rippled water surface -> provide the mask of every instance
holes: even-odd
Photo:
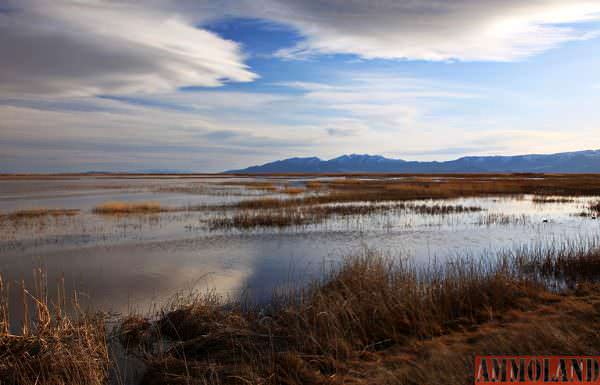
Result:
[[[220,293],[234,296],[245,293],[261,299],[270,294],[274,287],[301,282],[319,273],[330,263],[364,248],[377,249],[391,254],[411,257],[420,262],[466,254],[478,255],[527,244],[537,245],[596,237],[600,229],[600,221],[578,215],[594,198],[573,198],[571,202],[535,204],[532,196],[465,198],[440,201],[428,200],[414,203],[429,205],[444,204],[482,207],[482,211],[444,215],[424,215],[405,210],[392,210],[364,216],[332,217],[318,224],[281,228],[257,228],[250,230],[210,230],[209,218],[232,215],[227,208],[215,208],[258,196],[287,197],[282,192],[248,188],[240,183],[248,180],[229,178],[113,178],[80,177],[48,180],[0,180],[0,212],[6,214],[23,209],[40,208],[80,209],[78,215],[9,220],[5,218],[0,222],[0,269],[7,281],[29,279],[33,268],[42,264],[48,273],[49,286],[63,274],[67,288],[77,288],[87,305],[107,311],[148,310],[152,304],[159,304],[177,291],[192,288],[214,289]],[[193,207],[195,209],[154,214],[110,216],[93,214],[93,207],[107,201],[156,201],[167,207]],[[290,186],[305,184],[305,179],[276,180]]]

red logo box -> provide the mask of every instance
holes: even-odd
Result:
[[[474,368],[474,384],[479,385],[517,384],[528,385],[550,384],[561,385],[600,384],[600,356],[476,356]]]

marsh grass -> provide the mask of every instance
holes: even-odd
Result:
[[[283,188],[282,193],[290,195],[296,195],[301,194],[305,192],[305,189],[297,187],[287,186]]]
[[[14,335],[10,324],[9,283],[0,278],[0,383],[26,385],[42,384],[55,385],[100,385],[106,383],[109,364],[108,352],[103,318],[94,316],[78,311],[75,317],[69,317],[65,311],[67,300],[63,284],[58,284],[56,304],[48,303],[48,293],[46,276],[42,269],[35,269],[34,274],[34,291],[29,291],[22,280],[15,290],[20,293],[23,317],[22,325],[19,332]],[[74,306],[78,309],[76,297],[74,297]]]
[[[598,308],[588,304],[591,300],[600,305],[595,284],[597,276],[589,272],[589,263],[600,265],[600,251],[594,244],[588,248],[563,245],[557,248],[541,249],[525,248],[484,259],[460,258],[419,267],[404,259],[391,258],[372,252],[349,257],[322,278],[303,288],[289,289],[275,294],[271,302],[254,307],[235,302],[221,303],[218,298],[197,296],[193,300],[162,312],[156,322],[137,320],[124,329],[128,344],[142,340],[138,345],[146,354],[149,369],[143,382],[147,384],[187,383],[210,384],[246,383],[259,384],[359,384],[470,383],[471,354],[516,352],[522,354],[544,351],[597,351]],[[549,279],[566,276],[573,278],[575,292],[563,286],[549,285]],[[547,332],[535,332],[531,319],[544,324]],[[158,340],[170,341],[164,349],[155,346]],[[435,369],[445,369],[444,376],[436,375]],[[509,325],[516,319],[524,319],[522,324]]]
[[[294,206],[271,209],[238,210],[230,216],[212,218],[208,220],[209,228],[214,229],[230,229],[234,228],[241,229],[250,229],[258,227],[278,227],[299,226],[313,224],[318,224],[330,218],[354,216],[365,216],[380,213],[397,213],[402,211],[415,213],[423,215],[446,215],[462,213],[480,212],[482,208],[474,206],[452,205],[431,205],[406,203],[382,204],[363,202],[356,204],[336,204],[305,206]]]
[[[16,220],[37,218],[50,217],[69,216],[73,216],[79,214],[80,210],[76,209],[60,209],[38,208],[33,208],[31,209],[27,209],[19,210],[6,214],[0,216],[0,218],[11,220]]]
[[[543,196],[535,196],[532,198],[532,202],[536,204],[562,204],[571,203],[575,202],[575,199],[567,197],[563,197]]]
[[[499,213],[487,213],[489,214],[482,215],[477,219],[476,224],[480,226],[503,225],[525,225],[531,223],[531,219],[528,215],[524,214],[518,215],[514,215]]]
[[[236,208],[278,208],[296,206],[363,201],[370,202],[403,201],[427,199],[444,199],[469,197],[534,195],[538,203],[563,203],[579,196],[597,196],[600,192],[600,175],[570,175],[548,174],[525,175],[515,174],[495,174],[485,175],[466,175],[457,175],[415,176],[405,175],[400,179],[394,179],[387,175],[371,175],[368,179],[349,175],[342,179],[330,180],[317,182],[324,193],[320,194],[288,199],[261,198],[239,202]]]
[[[113,201],[107,202],[94,207],[92,211],[97,214],[103,214],[107,215],[116,214],[133,214],[137,213],[141,214],[148,213],[159,213],[165,211],[170,211],[170,209],[162,207],[160,203],[152,201],[144,202],[126,202]]]

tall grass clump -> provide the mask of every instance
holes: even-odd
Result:
[[[7,214],[1,215],[0,214],[0,218],[6,218],[10,220],[30,219],[35,218],[39,218],[51,216],[51,217],[68,216],[73,216],[78,214],[80,210],[76,209],[60,209],[38,208],[27,209],[17,210]]]
[[[97,214],[123,214],[146,213],[157,213],[164,211],[159,202],[155,202],[151,201],[147,202],[127,202],[111,201],[99,205],[93,208],[93,212]]]
[[[23,324],[18,332],[14,332],[10,325],[9,284],[0,277],[0,383],[26,385],[42,384],[55,385],[97,385],[106,384],[109,362],[104,323],[102,318],[79,313],[75,318],[67,316],[65,310],[67,303],[63,284],[58,286],[57,303],[52,305],[48,302],[48,294],[45,273],[37,268],[34,272],[35,278],[35,288],[31,292],[22,281],[17,290],[21,292]]]
[[[396,346],[405,346],[493,320],[511,309],[525,309],[546,291],[538,281],[520,274],[512,259],[496,258],[492,260],[457,259],[444,264],[432,264],[427,267],[419,267],[406,260],[389,258],[371,251],[346,259],[323,278],[305,287],[280,293],[268,304],[254,308],[235,303],[220,303],[214,300],[197,299],[193,303],[163,313],[155,323],[144,323],[143,331],[133,332],[129,327],[127,336],[144,336],[146,347],[166,338],[173,341],[168,349],[159,349],[148,355],[149,370],[145,379],[147,384],[165,384],[177,378],[177,383],[235,383],[234,378],[241,383],[286,384],[323,384],[332,376],[347,374],[350,368],[346,363],[359,362],[369,355]]]

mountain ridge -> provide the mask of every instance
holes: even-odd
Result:
[[[380,155],[358,154],[346,154],[328,160],[324,160],[317,157],[296,157],[284,159],[236,170],[229,170],[224,172],[231,174],[237,173],[244,174],[279,173],[498,173],[517,172],[540,173],[600,173],[600,150],[585,150],[580,151],[545,154],[505,155],[483,156],[466,156],[448,161],[415,161],[387,158]]]

